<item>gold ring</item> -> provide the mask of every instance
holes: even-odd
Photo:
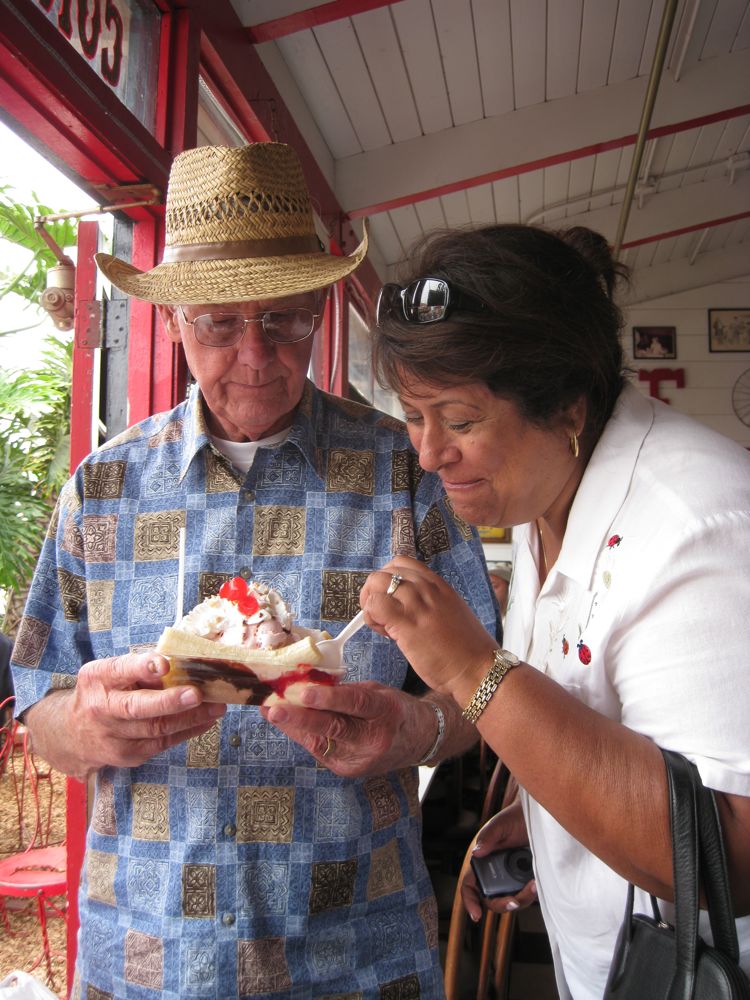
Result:
[[[392,595],[400,585],[404,581],[401,575],[394,573],[391,578],[390,582],[386,591],[386,595]]]
[[[326,738],[327,742],[325,751],[323,752],[322,757],[325,758],[335,750],[335,743],[333,739],[328,736]]]

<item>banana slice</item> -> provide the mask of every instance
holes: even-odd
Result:
[[[227,662],[248,667],[261,679],[273,680],[300,664],[305,663],[313,667],[320,663],[322,658],[312,637],[308,635],[292,644],[272,650],[252,649],[242,646],[226,645],[168,626],[162,634],[155,650],[168,657]]]

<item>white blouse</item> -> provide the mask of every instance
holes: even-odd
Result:
[[[537,533],[530,524],[514,529],[514,569],[503,645],[551,677],[587,705],[653,740],[661,747],[682,752],[696,763],[705,784],[715,789],[750,797],[750,454],[739,445],[627,386],[592,456],[575,498],[559,558],[539,592]],[[618,930],[624,916],[626,883],[564,830],[541,806],[522,792],[542,907],[553,950],[560,996],[598,1000],[602,995]],[[738,922],[746,970],[750,970],[750,917]],[[650,912],[647,895],[636,891],[636,912]]]

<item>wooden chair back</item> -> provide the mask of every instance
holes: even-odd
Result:
[[[500,915],[486,910],[477,929],[470,921],[462,902],[460,886],[469,868],[474,840],[472,840],[464,856],[453,901],[445,959],[444,983],[447,1000],[460,1000],[462,987],[462,973],[466,966],[463,960],[466,956],[468,931],[474,936],[478,928],[481,939],[477,983],[476,1000],[486,1000],[491,982],[494,986],[496,997],[500,1000],[504,997],[509,968],[515,913],[507,912]],[[514,798],[517,788],[508,768],[498,759],[492,773],[482,805],[479,827]]]

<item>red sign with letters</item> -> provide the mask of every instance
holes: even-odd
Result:
[[[156,103],[160,14],[150,0],[36,0],[39,6],[101,78],[111,87],[126,107],[153,133],[156,114]]]

